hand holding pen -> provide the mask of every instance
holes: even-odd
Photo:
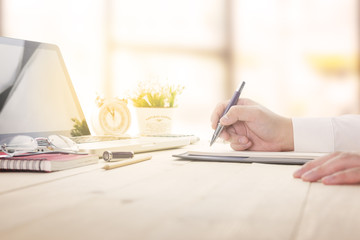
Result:
[[[236,104],[245,85],[245,82],[242,82],[242,83],[238,89],[235,92],[226,108],[223,113],[219,120],[220,121],[221,117],[222,117],[228,112],[230,108]],[[224,126],[220,124],[220,122],[218,122],[217,126],[211,140],[210,145],[211,146],[216,140],[218,138],[224,127]]]

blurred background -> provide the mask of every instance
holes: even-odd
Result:
[[[230,98],[233,92],[243,80],[247,83],[242,96],[256,101],[278,113],[289,117],[298,116],[328,116],[360,112],[359,51],[359,0],[151,0],[0,0],[0,36],[11,37],[57,44],[61,50],[77,93],[86,115],[90,115],[97,95],[109,97],[116,96],[124,99],[135,87],[139,81],[155,80],[185,85],[185,89],[179,100],[173,131],[179,133],[191,133],[210,138],[212,131],[210,127],[210,115],[217,102]],[[129,133],[136,132],[135,115]]]

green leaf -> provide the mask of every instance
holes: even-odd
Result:
[[[74,122],[73,128],[70,133],[73,137],[75,136],[90,135],[90,132],[87,124],[85,120],[83,120],[81,121],[75,118],[70,119]]]
[[[177,96],[181,94],[184,88],[183,86],[177,85],[179,86],[166,85],[152,84],[141,82],[138,85],[137,91],[135,92],[134,96],[130,97],[130,99],[135,107],[176,107],[176,102]]]

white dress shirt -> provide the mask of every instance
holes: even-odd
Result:
[[[344,116],[328,118],[293,118],[294,148],[295,151],[304,152],[323,152],[346,151],[360,151],[360,115],[344,115]]]

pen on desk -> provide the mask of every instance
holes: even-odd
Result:
[[[108,170],[125,166],[141,162],[144,161],[149,160],[153,157],[150,155],[145,155],[143,156],[137,156],[133,158],[126,160],[120,161],[116,163],[110,164],[105,164],[103,167],[103,169]]]
[[[224,126],[220,124],[220,120],[229,110],[232,106],[236,104],[244,87],[245,83],[244,81],[243,81],[239,88],[236,90],[229,103],[223,113],[219,120],[219,121],[212,137],[210,144],[210,146],[214,143],[222,131],[224,127]]]
[[[103,154],[103,159],[108,162],[113,161],[117,161],[126,158],[132,158],[134,156],[134,152],[130,151],[122,152],[118,152],[104,151]]]

